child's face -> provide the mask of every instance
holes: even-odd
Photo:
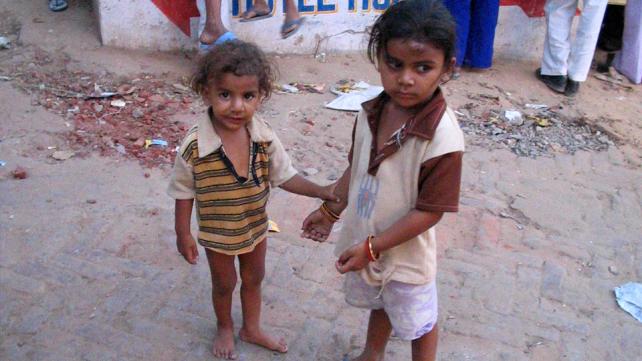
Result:
[[[382,84],[386,92],[396,104],[404,108],[412,108],[430,99],[441,82],[442,76],[450,71],[455,59],[444,60],[444,51],[427,42],[419,42],[414,40],[398,39],[388,41],[386,49],[379,54],[379,68]]]
[[[217,81],[212,81],[203,94],[204,102],[212,107],[215,120],[217,126],[230,131],[235,131],[240,129],[246,125],[252,118],[260,103],[260,95],[258,77],[253,75],[249,76],[237,76],[231,73],[226,73]]]

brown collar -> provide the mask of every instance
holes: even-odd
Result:
[[[446,110],[446,103],[442,90],[438,87],[434,95],[421,109],[416,116],[411,118],[405,128],[407,129],[407,135],[413,135],[428,140],[432,140],[442,117]],[[375,138],[378,127],[378,123],[385,104],[390,100],[390,96],[383,91],[379,96],[362,104],[363,109],[365,110],[370,128]]]

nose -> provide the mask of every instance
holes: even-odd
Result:
[[[243,110],[244,104],[243,99],[240,97],[233,97],[231,105],[231,109],[236,112],[239,112]]]
[[[414,79],[410,70],[401,70],[403,71],[399,74],[398,83],[399,85],[406,86],[410,86],[414,85]]]

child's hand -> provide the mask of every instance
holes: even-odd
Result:
[[[332,184],[325,186],[321,186],[320,185],[318,194],[319,193],[317,197],[325,201],[335,202],[339,202],[340,198],[335,195],[334,191],[336,187],[336,183],[332,183]]]
[[[335,266],[339,273],[343,274],[352,271],[356,271],[362,269],[370,262],[367,254],[363,242],[361,242],[349,248],[342,253],[339,258],[335,264]]]
[[[318,242],[322,242],[326,241],[333,227],[334,223],[329,220],[320,210],[316,210],[309,214],[304,221],[302,227],[302,232],[301,236],[305,238],[311,239]]]
[[[192,264],[196,264],[198,260],[199,254],[197,246],[195,241],[192,235],[188,233],[188,235],[177,236],[177,248],[179,252],[185,259],[188,263]]]

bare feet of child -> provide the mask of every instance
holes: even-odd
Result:
[[[283,338],[275,338],[265,333],[261,330],[254,332],[250,332],[247,330],[242,328],[239,333],[239,338],[245,342],[256,344],[263,347],[276,352],[285,353],[289,350],[286,342]]]
[[[228,31],[223,27],[218,26],[215,24],[207,24],[207,22],[199,38],[200,42],[204,44],[213,44],[219,37]]]
[[[228,360],[235,360],[237,357],[234,344],[234,336],[233,329],[229,329],[219,328],[215,337],[212,351],[215,357]]]

